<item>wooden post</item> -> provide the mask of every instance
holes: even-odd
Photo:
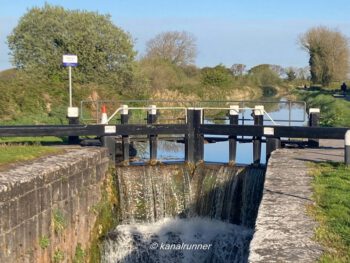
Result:
[[[281,142],[280,138],[271,137],[267,137],[266,140],[266,164],[271,156],[271,153],[276,150],[280,148],[281,148]]]
[[[346,134],[345,135],[345,156],[344,154],[345,160],[345,164],[349,166],[350,166],[350,130],[347,130]]]
[[[318,108],[310,108],[309,111],[309,126],[312,127],[317,127],[319,126],[320,118],[320,109]],[[308,141],[308,146],[312,148],[316,148],[319,147],[319,139],[311,138],[309,138]]]
[[[157,144],[158,142],[157,137],[159,136],[155,135],[149,135],[149,139],[150,155],[150,160],[153,161],[157,160]],[[147,115],[147,122],[148,124],[152,124],[156,123],[157,119],[157,110],[156,105],[150,105],[150,108]]]
[[[115,163],[116,149],[116,145],[115,140],[113,136],[103,136],[101,139],[103,147],[106,147],[108,149],[109,153],[109,157],[112,162]]]
[[[189,162],[196,163],[204,159],[204,135],[199,133],[199,129],[202,122],[202,108],[187,108],[187,121],[189,128],[189,133],[185,135],[185,160]]]
[[[234,165],[236,162],[237,143],[237,136],[229,136],[229,163],[230,165]],[[238,125],[239,119],[239,105],[230,105],[229,115],[229,119],[230,125]]]
[[[77,107],[68,107],[67,116],[69,125],[78,125],[79,123],[79,108]],[[68,144],[79,144],[79,136],[69,136],[68,139]]]
[[[126,165],[127,163],[128,165],[129,161],[130,143],[128,135],[123,135],[122,138],[122,150],[123,160]],[[121,124],[128,124],[129,118],[128,105],[122,105],[121,118]]]
[[[253,137],[253,163],[256,164],[260,164],[261,158],[261,137]],[[262,105],[256,105],[254,109],[254,125],[262,126],[263,125],[264,111],[264,106]]]

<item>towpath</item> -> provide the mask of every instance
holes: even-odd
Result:
[[[309,162],[322,162],[329,161],[344,162],[344,141],[340,140],[320,140],[320,148],[314,149],[280,149],[274,152],[269,161],[266,174],[263,197],[260,205],[259,212],[256,223],[256,231],[250,246],[250,251],[249,262],[314,262],[319,258],[322,253],[322,247],[313,240],[316,223],[307,213],[307,207],[313,203],[311,184],[312,178],[308,174],[310,167]]]

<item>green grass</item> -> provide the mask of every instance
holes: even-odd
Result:
[[[319,223],[319,225],[316,231],[316,240],[322,244],[325,249],[325,252],[319,261],[323,263],[344,262],[350,262],[350,167],[346,167],[345,165],[336,163],[321,163],[323,164],[318,164],[313,167],[312,175],[314,176],[313,184],[315,205],[311,208],[311,212]]]
[[[46,143],[61,143],[66,141],[67,140],[66,138],[62,138],[50,136],[46,136],[48,137],[0,137],[0,143],[7,143],[16,144],[20,143],[21,144],[25,143],[30,144],[36,144],[41,143],[39,144]]]
[[[29,160],[37,158],[41,156],[43,156],[55,153],[62,151],[63,150],[53,147],[49,147],[38,145],[22,145],[0,144],[0,166],[11,163]]]
[[[317,90],[313,91],[298,91],[297,94],[300,100],[304,100],[310,108],[320,108],[321,112],[321,126],[327,126],[342,127],[340,126],[350,127],[350,101],[346,101],[345,99],[341,98],[334,98],[332,95],[333,92],[330,92],[326,90]]]

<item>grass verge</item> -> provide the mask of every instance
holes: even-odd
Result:
[[[318,221],[319,225],[316,231],[316,240],[322,244],[325,250],[325,251],[319,262],[325,263],[342,262],[350,262],[350,177],[350,167],[346,167],[344,164],[336,163],[323,163],[312,166],[312,174],[314,178],[313,183],[315,205],[311,207],[310,211],[317,221]]]
[[[62,150],[54,147],[47,147],[39,145],[26,145],[24,144],[20,145],[4,144],[0,144],[0,167],[1,167],[7,164],[21,161],[25,161],[37,158],[43,156],[59,152]]]

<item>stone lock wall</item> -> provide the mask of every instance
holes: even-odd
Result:
[[[0,173],[0,262],[72,262],[77,252],[81,254],[89,245],[91,237],[91,231],[95,223],[97,215],[93,208],[101,198],[102,184],[106,177],[109,162],[106,149],[100,148],[76,148],[64,148],[64,153],[39,159],[30,163],[18,164]]]

